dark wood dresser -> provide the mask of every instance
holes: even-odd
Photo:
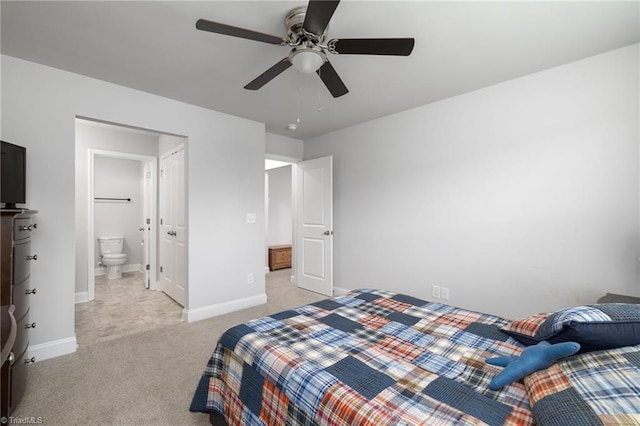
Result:
[[[8,417],[21,400],[27,385],[27,365],[35,361],[35,358],[28,358],[29,330],[37,325],[30,317],[30,297],[37,293],[30,280],[30,263],[37,260],[37,255],[33,253],[31,246],[31,233],[38,228],[33,216],[38,212],[33,210],[3,209],[0,213],[0,274],[1,278],[0,297],[2,308],[0,312],[1,328],[2,360],[0,398],[0,417]]]
[[[291,245],[278,245],[274,246],[269,246],[269,254],[268,258],[269,262],[269,268],[271,271],[286,268],[290,268],[292,260],[292,250]]]

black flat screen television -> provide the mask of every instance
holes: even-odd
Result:
[[[22,204],[26,203],[26,148],[3,141],[0,141],[1,160],[0,165],[0,202],[5,203],[4,208],[16,208],[16,204]]]

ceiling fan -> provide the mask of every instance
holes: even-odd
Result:
[[[272,44],[291,47],[289,55],[278,62],[243,88],[251,90],[257,90],[293,65],[299,71],[305,73],[317,73],[334,98],[347,94],[348,90],[327,58],[327,53],[336,54],[385,55],[409,56],[414,46],[414,38],[351,38],[345,39],[333,38],[324,45],[328,25],[340,0],[310,0],[307,6],[294,8],[286,15],[285,22],[288,37],[280,37],[203,19],[196,21],[196,28],[200,30]]]

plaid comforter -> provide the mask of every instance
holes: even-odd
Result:
[[[523,346],[499,330],[509,322],[505,319],[381,290],[358,290],[348,294],[279,313],[230,328],[220,339],[200,381],[191,405],[191,411],[220,412],[229,424],[238,425],[286,424],[323,425],[379,425],[450,424],[463,425],[534,424],[527,394],[523,383],[515,383],[497,391],[488,390],[489,381],[502,369],[484,363],[487,357],[519,355]]]
[[[597,425],[640,425],[640,345],[587,353],[561,360],[547,369],[538,371],[524,378],[524,382],[529,395],[536,421],[540,426]]]

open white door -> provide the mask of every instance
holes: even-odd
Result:
[[[181,305],[185,306],[186,296],[186,243],[185,184],[184,149],[180,148],[161,157],[160,185],[160,289]]]
[[[329,296],[333,296],[333,231],[332,156],[296,163],[296,205],[295,270],[295,276],[296,282],[299,287]]]

